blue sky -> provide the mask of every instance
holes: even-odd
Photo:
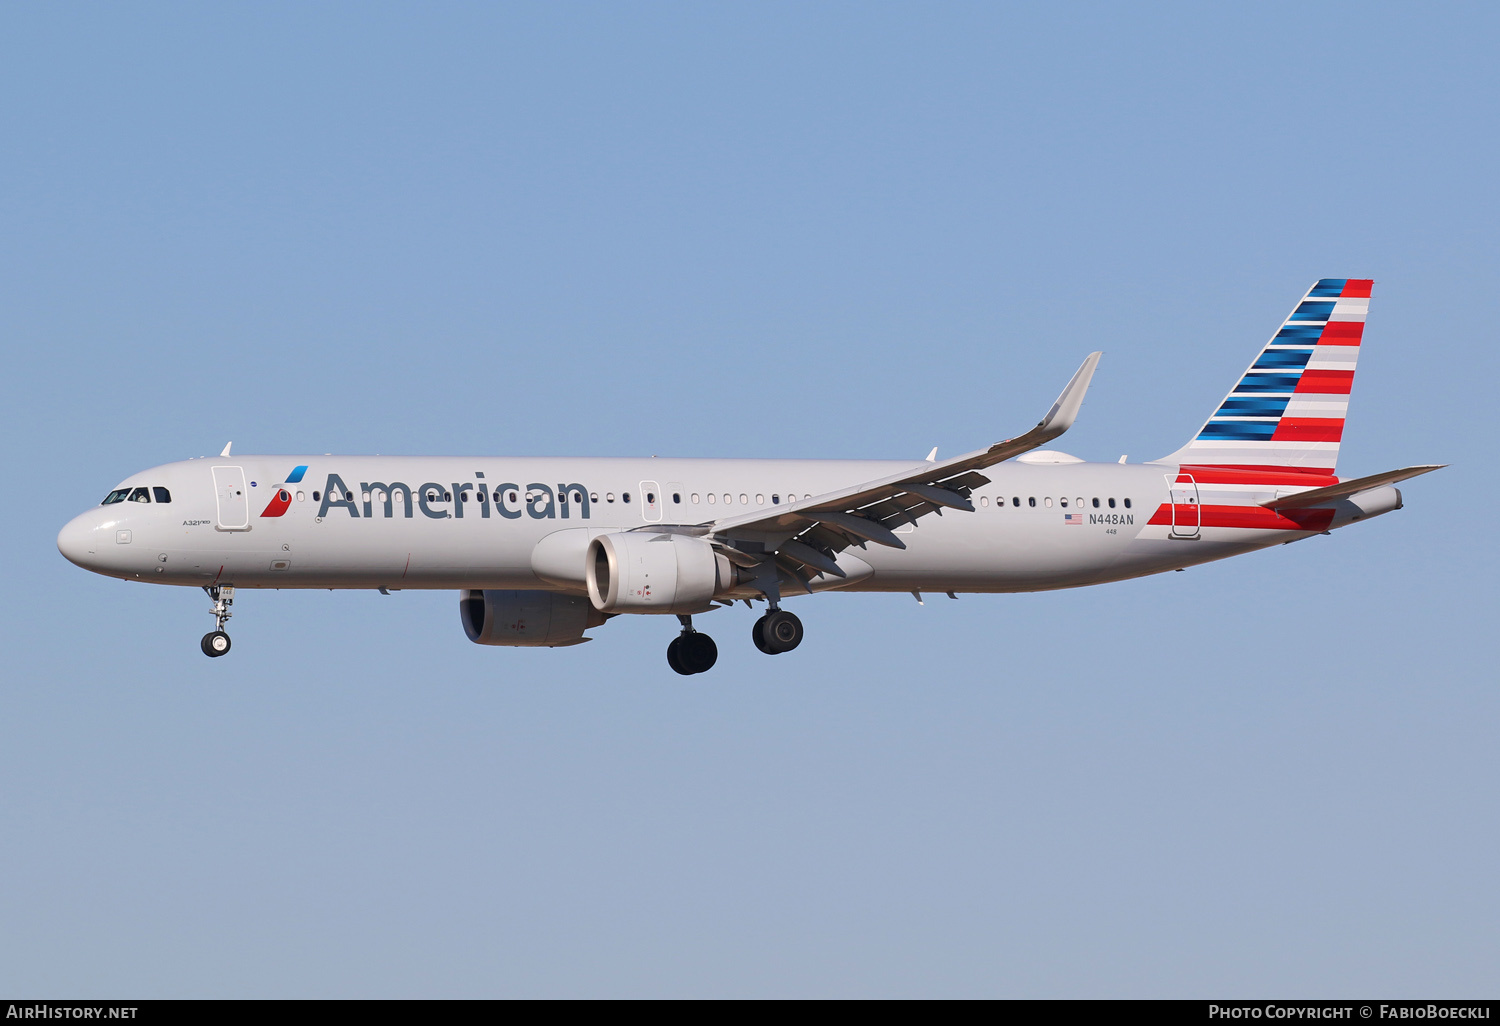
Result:
[[[1500,806],[1493,541],[1497,124],[1496,14],[1490,5],[657,5],[9,5],[0,11],[0,423],[12,500],[0,506],[10,586],[0,593],[0,638],[8,655],[0,715],[0,992],[81,996],[988,995],[1006,996],[1493,995],[1500,980]],[[55,531],[131,471],[236,445],[237,451],[895,457],[967,451],[1033,424],[1087,351],[1107,354],[1066,450],[1090,459],[1154,459],[1185,441],[1309,284],[1321,276],[1377,279],[1339,470],[1354,475],[1431,461],[1455,466],[1405,486],[1406,509],[1333,536],[1163,577],[1074,592],[916,602],[905,596],[825,596],[800,606],[808,641],[773,661],[752,650],[746,609],[703,618],[723,653],[713,674],[679,679],[662,660],[669,624],[617,619],[573,651],[489,651],[465,641],[453,593],[245,593],[236,604],[233,656],[209,662],[196,645],[211,623],[202,594],[97,579],[61,560]]]

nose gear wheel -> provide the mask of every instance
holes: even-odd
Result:
[[[203,637],[200,646],[205,655],[212,657],[219,657],[229,653],[231,641],[224,628],[227,621],[232,615],[231,608],[234,598],[234,586],[225,586],[205,586],[204,590],[213,601],[212,611],[216,621],[216,629]]]

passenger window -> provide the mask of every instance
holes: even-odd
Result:
[[[1018,496],[1012,498],[1012,504],[1015,508],[1020,506],[1020,497]],[[1034,505],[1034,499],[1032,504]]]
[[[1080,508],[1084,508],[1085,502],[1082,497],[1077,497],[1075,501],[1076,507]]]
[[[707,500],[709,504],[716,504],[716,495],[713,493],[708,493]]]
[[[780,504],[780,498],[779,493],[772,493],[772,504]]]
[[[1128,509],[1132,507],[1132,503],[1131,499],[1127,497],[1123,501],[1124,507]]]
[[[1095,509],[1100,507],[1100,500],[1096,497],[1092,499],[1092,505]]]
[[[1050,508],[1053,506],[1053,501],[1051,497],[1044,498],[1044,503],[1045,507]]]
[[[171,503],[171,498],[170,493],[168,489],[160,486],[153,486],[152,489],[154,501],[158,503]]]
[[[699,493],[691,493],[690,497],[690,501],[694,504],[698,504],[700,501],[700,497]]]
[[[986,496],[980,498],[980,505],[983,507],[987,507],[989,504],[989,498]]]
[[[598,493],[590,492],[590,501],[596,503],[599,501]]]
[[[1116,508],[1116,502],[1115,498],[1111,497],[1108,500],[1108,504],[1109,508]]]
[[[739,499],[742,504],[748,504],[748,497],[745,493],[741,493]]]
[[[101,505],[106,505],[118,503],[124,501],[129,496],[130,488],[112,490],[102,502]]]
[[[622,494],[622,501],[627,504],[631,502],[631,497],[630,493],[626,492]]]
[[[647,493],[646,500],[648,504],[654,504],[656,500],[654,493]]]
[[[296,494],[296,499],[299,503],[305,501],[306,496],[304,491],[299,490]]]
[[[1037,505],[1035,497],[1028,497],[1028,504],[1030,507],[1034,507]]]
[[[149,493],[147,487],[136,487],[130,496],[130,501],[136,502],[149,503],[150,499]]]
[[[673,493],[672,500],[675,504],[681,504],[681,498],[680,493]]]
[[[615,499],[614,493],[610,492],[611,493],[606,493],[606,503],[613,503]],[[512,493],[512,501],[516,500],[515,499],[515,493]]]
[[[320,493],[318,490],[314,490],[312,494],[313,500],[316,502],[321,501],[320,497]]]
[[[1064,497],[1059,500],[1059,501],[1062,508],[1067,508],[1068,504],[1068,500]],[[1050,500],[1049,503],[1050,506]]]
[[[763,493],[757,493],[755,499],[756,497],[756,505],[764,505],[764,501],[765,502]]]
[[[727,493],[723,496],[723,500],[725,504],[732,504],[732,495]]]

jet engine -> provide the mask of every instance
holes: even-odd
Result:
[[[648,532],[625,532],[602,535],[591,540],[586,555],[586,582],[590,601],[596,610],[609,612],[693,614],[709,610],[713,596],[736,586],[736,568],[704,539],[676,534]]]
[[[460,606],[462,624],[469,639],[478,644],[502,646],[541,647],[564,647],[583,643],[592,639],[582,636],[585,630],[602,624],[607,617],[594,609],[584,597],[537,590],[470,590],[461,593]]]

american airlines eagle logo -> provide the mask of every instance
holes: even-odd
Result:
[[[281,517],[291,505],[291,494],[285,486],[300,483],[308,468],[305,464],[294,468],[282,485],[278,487],[270,502],[260,516],[264,518]]]

